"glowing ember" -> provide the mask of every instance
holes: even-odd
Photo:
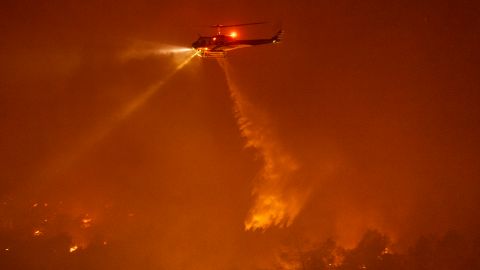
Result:
[[[82,219],[82,227],[84,228],[88,228],[92,226],[92,221],[93,219],[89,217],[86,217]]]
[[[40,236],[44,233],[43,232],[39,230],[35,230],[33,234],[35,236]]]
[[[41,204],[37,202],[33,204],[32,207],[35,208],[41,205],[45,206],[43,207],[48,207],[48,203],[45,203]]]
[[[75,252],[78,248],[78,246],[77,245],[73,245],[75,246],[71,246],[69,249],[70,254],[71,253]]]

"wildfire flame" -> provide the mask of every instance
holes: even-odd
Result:
[[[82,219],[82,227],[84,228],[88,228],[92,226],[92,223],[93,219],[89,217],[86,217]]]
[[[72,253],[78,250],[78,246],[76,245],[74,245],[69,248],[69,252]]]

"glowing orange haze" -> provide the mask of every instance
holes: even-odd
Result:
[[[369,1],[268,1],[146,1],[16,1],[0,3],[0,178],[0,269],[53,269],[50,264],[59,263],[58,269],[273,269],[282,249],[301,250],[331,237],[343,246],[354,247],[366,229],[377,229],[389,235],[399,246],[407,246],[420,236],[455,229],[474,236],[480,226],[480,119],[479,34],[478,1]],[[188,47],[201,35],[215,34],[215,30],[198,25],[249,23],[264,20],[271,23],[233,29],[241,39],[270,37],[282,27],[286,38],[277,46],[261,46],[233,51],[220,64],[211,59],[189,58]],[[27,266],[1,265],[7,258],[16,258]],[[58,261],[52,251],[59,245],[64,253]]]

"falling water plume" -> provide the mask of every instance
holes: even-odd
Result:
[[[304,202],[306,195],[290,189],[299,168],[298,162],[284,149],[275,133],[271,123],[266,114],[255,107],[246,99],[232,79],[231,73],[231,69],[227,61],[219,59],[219,63],[225,74],[230,93],[234,107],[234,111],[241,134],[246,140],[246,147],[252,147],[258,151],[263,161],[263,166],[261,170],[258,174],[252,194],[254,197],[254,202],[245,221],[245,230],[264,230],[272,226],[285,227],[290,225],[299,212]]]

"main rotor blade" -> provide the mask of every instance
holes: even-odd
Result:
[[[210,27],[215,28],[220,28],[233,27],[244,26],[253,25],[264,24],[267,22],[255,22],[253,23],[249,23],[237,24],[225,25],[219,24],[215,25],[211,25]]]

